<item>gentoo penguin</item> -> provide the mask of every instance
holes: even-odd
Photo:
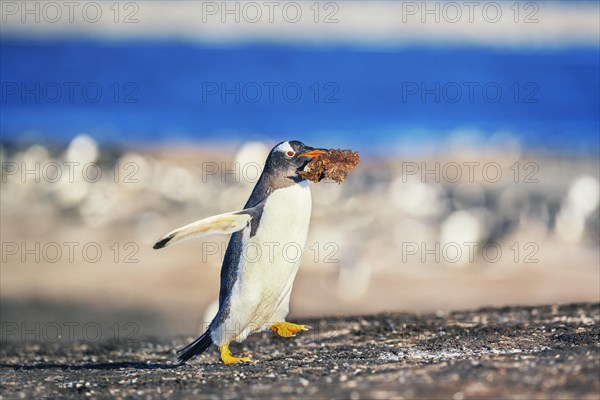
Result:
[[[269,329],[284,337],[289,337],[300,331],[307,330],[307,326],[286,322],[293,282],[300,264],[300,256],[287,249],[292,246],[302,252],[306,242],[311,214],[312,201],[308,182],[298,176],[297,172],[303,169],[313,157],[323,154],[326,150],[309,147],[298,141],[285,141],[275,146],[269,154],[262,173],[243,210],[209,217],[170,232],[155,244],[153,248],[158,249],[189,238],[213,234],[232,234],[222,263],[218,311],[206,332],[184,348],[179,350],[178,360],[182,364],[204,352],[213,344],[219,347],[222,361],[227,364],[249,362],[249,357],[233,357],[228,347],[232,341],[242,342],[252,333]]]

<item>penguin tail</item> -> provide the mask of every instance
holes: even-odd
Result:
[[[210,346],[214,344],[211,337],[209,329],[203,334],[197,338],[191,343],[185,347],[177,351],[179,364],[184,364],[188,361],[195,358],[199,355],[206,351]]]

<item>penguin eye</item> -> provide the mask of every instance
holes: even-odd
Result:
[[[288,157],[292,157],[296,154],[292,151],[287,151],[287,153],[286,153]]]

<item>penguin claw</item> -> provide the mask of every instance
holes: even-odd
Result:
[[[244,357],[236,357],[232,356],[231,352],[229,349],[229,344],[225,344],[227,345],[220,346],[221,359],[224,364],[229,364],[250,363],[251,361],[250,356]]]
[[[236,357],[230,356],[228,357],[221,357],[221,361],[222,360],[224,364],[233,364],[246,363],[250,363],[251,361],[250,357]]]
[[[311,326],[305,325],[296,324],[288,322],[281,322],[271,325],[270,329],[277,334],[282,337],[293,337],[298,332],[302,331],[306,331],[312,328]]]

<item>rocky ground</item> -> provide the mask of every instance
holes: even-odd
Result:
[[[217,353],[214,349],[186,366],[176,366],[174,349],[188,342],[192,338],[148,338],[139,340],[65,343],[38,343],[4,342],[1,347],[0,386],[2,399],[45,397],[87,398],[104,397],[131,398],[235,398],[239,397],[280,398],[284,397],[374,399],[403,398],[509,398],[596,399],[600,397],[600,305],[596,303],[533,307],[512,307],[427,315],[391,314],[300,321],[315,328],[288,340],[269,333],[255,335],[242,344],[231,346],[234,355],[250,352],[254,362],[247,365],[224,365],[219,362]]]

